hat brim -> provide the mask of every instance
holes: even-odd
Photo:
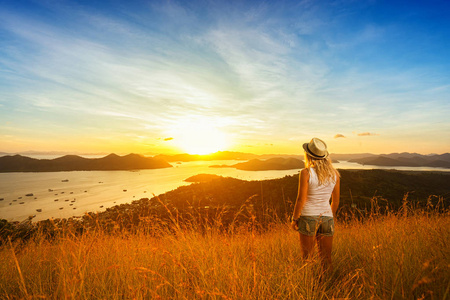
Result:
[[[313,153],[309,150],[308,145],[310,143],[304,143],[303,146],[303,148],[307,154],[314,158],[319,159],[323,159],[327,158],[329,154],[327,150],[326,153],[324,156],[318,156]]]

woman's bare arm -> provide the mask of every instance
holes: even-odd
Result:
[[[331,206],[332,212],[334,217],[336,217],[336,213],[339,206],[340,196],[340,178],[338,177],[334,188],[332,194],[332,199]]]
[[[295,207],[294,205],[293,219],[297,219],[300,215],[303,208],[305,204],[307,197],[309,185],[309,170],[307,169],[303,169],[300,173],[299,179],[299,183],[298,194],[296,200]]]

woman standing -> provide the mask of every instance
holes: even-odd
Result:
[[[317,242],[320,257],[325,268],[332,268],[331,254],[334,229],[334,217],[339,206],[340,188],[340,176],[338,172],[332,165],[325,142],[317,138],[313,138],[309,143],[302,144],[305,151],[305,168],[300,172],[298,193],[291,224],[292,228],[299,231],[302,251],[304,258],[308,258],[313,251]],[[330,206],[330,197],[332,201]]]

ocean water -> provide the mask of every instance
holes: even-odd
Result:
[[[65,218],[73,216],[81,216],[87,212],[102,211],[109,207],[146,197],[150,198],[154,195],[158,195],[190,183],[183,181],[191,176],[204,173],[249,180],[260,180],[277,178],[298,173],[299,170],[254,172],[237,170],[233,168],[209,168],[210,165],[232,164],[238,161],[213,161],[201,162],[173,163],[173,168],[132,171],[86,171],[27,173],[0,173],[0,200],[0,218],[12,221],[21,221],[33,215],[35,221],[51,218]],[[32,193],[34,196],[25,196]]]
[[[189,185],[184,180],[191,176],[204,173],[237,178],[245,180],[261,180],[279,178],[289,175],[297,174],[300,170],[268,171],[244,171],[231,168],[210,168],[209,165],[230,165],[239,161],[208,161],[173,163],[174,168],[132,171],[82,171],[60,172],[24,173],[0,173],[0,218],[12,221],[21,221],[33,215],[35,221],[51,218],[65,218],[75,216],[81,216],[87,212],[102,211],[109,207],[146,197],[150,198],[154,195],[158,195],[184,185]],[[335,167],[345,169],[373,169],[375,166],[363,166],[356,163],[340,162]],[[450,169],[399,167],[395,169],[415,171],[419,170],[450,171]],[[376,167],[386,169],[392,169],[392,167]],[[32,193],[32,196],[25,196]]]

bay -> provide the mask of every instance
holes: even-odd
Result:
[[[239,161],[205,161],[174,163],[172,168],[132,171],[82,171],[60,172],[18,173],[0,173],[0,200],[0,219],[6,219],[10,221],[22,221],[33,215],[35,221],[51,218],[59,218],[78,217],[88,212],[98,212],[103,211],[112,206],[130,202],[143,198],[149,198],[191,183],[183,181],[189,177],[198,174],[213,174],[247,180],[261,180],[272,179],[297,174],[300,170],[264,171],[245,171],[232,168],[210,168],[209,165],[231,165]],[[342,161],[335,164],[335,167],[345,169],[394,169],[391,167],[383,167],[367,166]],[[395,167],[399,170],[418,171],[449,171],[449,169],[435,168]]]

